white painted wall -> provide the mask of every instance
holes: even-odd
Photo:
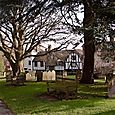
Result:
[[[24,59],[24,68],[27,68],[28,71],[32,71],[33,70],[32,66],[32,62],[33,58],[31,57],[26,57],[28,58]],[[31,63],[31,65],[29,65],[29,60]]]
[[[32,56],[30,57],[28,57],[24,59],[24,68],[27,68],[27,71],[33,71],[33,64],[32,64],[34,57]],[[31,53],[33,55],[37,55],[37,53],[34,49]],[[31,65],[29,65],[29,61],[31,61]]]

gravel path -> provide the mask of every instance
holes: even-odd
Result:
[[[0,102],[0,115],[17,115],[13,113],[9,107],[8,109],[8,107],[1,99]]]

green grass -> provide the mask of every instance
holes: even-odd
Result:
[[[68,75],[67,78],[74,79],[75,79],[76,76],[74,75]]]
[[[5,81],[0,81],[0,99],[3,99],[14,112],[19,115],[113,115],[115,111],[115,99],[109,99],[105,97],[107,94],[107,86],[102,83],[104,82],[97,83],[94,85],[79,85],[78,91],[79,95],[83,95],[85,98],[80,97],[80,98],[72,100],[53,101],[44,100],[39,98],[37,95],[41,93],[46,91],[46,83],[31,82],[27,82],[25,86],[6,86],[5,83],[6,85]]]

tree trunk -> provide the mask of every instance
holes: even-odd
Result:
[[[22,79],[21,81],[19,77],[20,77],[20,74],[21,72],[24,72],[24,67],[23,67],[23,60],[22,61],[18,61],[17,63],[13,63],[14,62],[10,63],[12,68],[12,72],[13,72],[13,78],[16,78],[16,79],[14,79],[14,81],[12,80],[13,85],[15,83],[15,85],[17,85],[17,86],[21,84],[23,84],[24,80],[26,78]],[[10,61],[11,62],[11,61]],[[16,81],[15,80],[16,80]],[[14,82],[15,81],[15,82]]]
[[[15,77],[19,76],[20,72],[24,72],[24,65],[23,60],[21,61],[16,62],[18,63],[13,63],[12,61],[12,64],[10,60],[10,64],[12,68],[13,73],[13,77]]]
[[[92,80],[94,68],[94,53],[95,49],[94,42],[94,33],[93,29],[94,15],[92,8],[92,0],[88,0],[84,2],[84,29],[85,27],[84,36],[84,61],[83,74],[80,82],[82,83],[89,84],[93,83],[93,78]]]
[[[17,66],[17,70],[16,74],[17,80],[21,72],[24,72],[23,61],[22,59],[22,61],[18,61]]]

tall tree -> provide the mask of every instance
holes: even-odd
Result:
[[[9,3],[8,0],[5,0],[5,5],[4,7],[0,7],[0,40],[1,44],[0,49],[8,60],[9,61],[12,68],[14,78],[16,75],[17,79],[21,71],[23,71],[23,59],[30,56],[31,51],[38,45],[45,41],[55,41],[57,40],[54,36],[60,34],[58,33],[64,34],[62,33],[66,34],[66,32],[63,32],[61,28],[62,28],[60,20],[61,20],[60,14],[55,9],[53,6],[53,2],[45,0],[36,0],[38,1],[32,0],[19,0]],[[63,36],[63,35],[58,39],[58,40],[62,40]],[[64,42],[63,45],[66,41],[66,40],[62,42]]]
[[[94,56],[95,48],[94,41],[95,43],[94,32],[94,15],[93,4],[92,0],[86,0],[80,1],[82,0],[77,1],[75,0],[67,1],[69,0],[65,0],[63,1],[62,2],[63,6],[61,10],[63,16],[65,20],[64,24],[66,24],[70,31],[77,35],[79,35],[83,34],[84,36],[84,60],[83,75],[81,81],[81,83],[85,83],[90,84],[88,83],[93,83],[93,78],[92,80],[94,68]],[[79,10],[80,9],[84,9],[84,16],[83,24],[82,26],[82,21],[81,23],[78,16]],[[73,44],[73,45],[77,46],[78,44],[77,42]],[[79,39],[79,44],[81,40],[81,39],[78,38],[80,37],[76,38],[77,39]]]
[[[101,0],[93,0],[95,1],[89,0],[81,0],[77,1],[75,0],[67,1],[69,0],[64,0],[62,3],[66,6],[68,10],[66,10],[67,12],[62,16],[64,16],[66,21],[65,21],[68,26],[72,28],[73,29],[69,29],[73,31],[70,31],[76,33],[74,34],[79,34],[81,29],[84,34],[84,60],[83,75],[81,81],[81,83],[86,83],[88,84],[93,83],[94,64],[94,55],[96,42],[97,42],[99,38],[102,42],[108,34],[109,33],[110,38],[113,39],[112,30],[113,32],[112,28],[114,25],[114,20],[113,22],[114,16],[114,3],[113,1],[105,0],[99,1]],[[77,16],[78,7],[82,4],[83,4],[84,8],[84,14],[83,27],[81,27],[77,24],[79,24],[79,20]],[[65,18],[65,14],[67,15]],[[71,10],[71,14],[70,12]],[[69,22],[68,20],[69,18]],[[111,25],[110,23],[111,21]]]
[[[83,5],[84,3],[84,22],[83,20],[84,28],[84,56],[85,56],[84,60],[83,75],[81,81],[81,83],[86,83],[88,84],[93,83],[93,78],[92,80],[94,68],[94,55],[95,49],[94,40],[95,42],[94,33],[94,28],[93,30],[94,22],[94,14],[92,0],[84,0]]]

